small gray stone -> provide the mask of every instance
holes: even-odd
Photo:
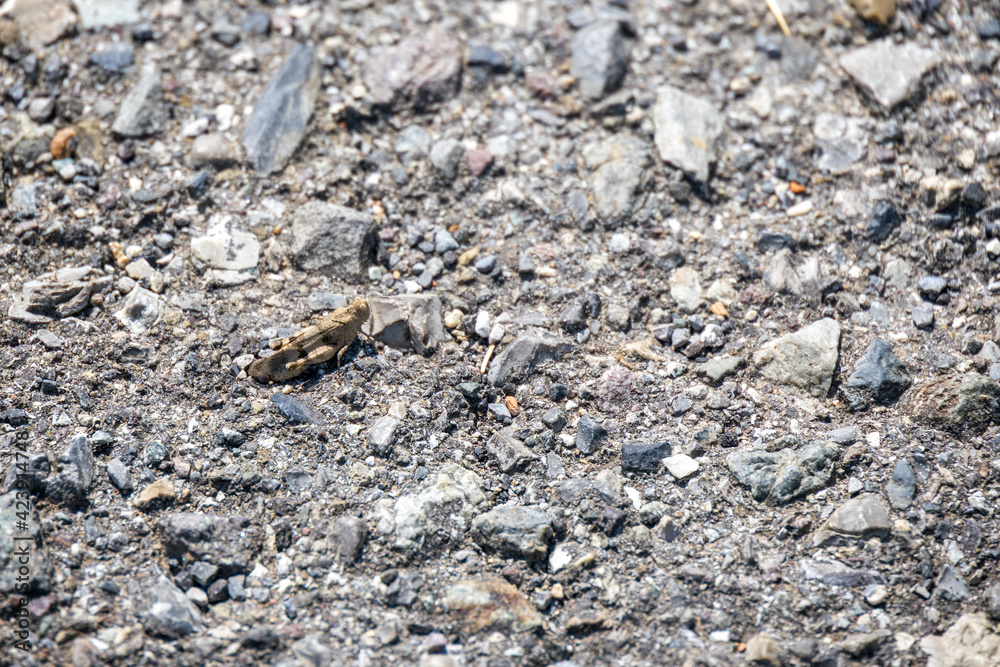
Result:
[[[746,359],[737,355],[732,357],[716,357],[696,367],[695,371],[696,375],[702,376],[708,378],[712,384],[718,384],[738,371],[746,366]]]
[[[239,154],[235,145],[234,145],[220,133],[209,133],[197,137],[192,144],[187,157],[188,166],[196,170],[205,167],[211,167],[215,169],[222,169],[233,165],[239,162]]]
[[[457,250],[460,246],[449,231],[445,229],[441,229],[436,231],[434,236],[435,252],[439,254],[443,254],[452,250]]]
[[[493,360],[487,373],[487,379],[493,386],[499,386],[508,381],[522,378],[532,373],[537,365],[546,361],[559,359],[570,349],[571,343],[542,329],[530,329],[520,335],[498,355]]]
[[[421,111],[431,108],[449,99],[457,93],[460,85],[463,55],[463,47],[451,32],[438,29],[403,39],[398,44],[370,57],[363,69],[363,81],[378,105],[397,110],[410,108]]]
[[[400,160],[405,164],[412,163],[428,154],[431,146],[431,138],[425,129],[418,125],[410,125],[399,132],[394,148]]]
[[[412,349],[420,355],[431,355],[439,345],[450,340],[444,329],[441,299],[435,295],[418,294],[420,295],[405,295],[389,298],[373,298],[368,301],[371,313],[370,319],[363,325],[362,330],[376,340],[396,349]]]
[[[828,561],[803,558],[799,562],[804,578],[808,580],[817,580],[829,586],[845,586],[849,587],[866,586],[873,584],[885,584],[884,576],[877,572],[852,568],[838,561],[832,560]]]
[[[290,492],[294,494],[301,494],[308,490],[312,485],[312,478],[302,467],[296,466],[287,470],[283,475],[283,481]]]
[[[475,261],[474,266],[480,273],[488,275],[493,272],[497,265],[497,259],[496,255],[490,254],[480,257]]]
[[[94,53],[89,58],[89,63],[98,67],[107,72],[118,74],[123,73],[134,64],[134,48],[129,44],[118,44]]]
[[[840,58],[840,64],[848,74],[853,79],[884,108],[888,110],[907,100],[915,92],[922,76],[940,63],[943,56],[935,50],[922,48],[912,43],[895,43],[890,40],[876,40],[870,44],[847,53]]]
[[[329,535],[333,542],[336,553],[344,562],[351,563],[357,561],[361,556],[368,533],[368,526],[364,521],[356,517],[340,517],[334,522]]]
[[[487,450],[497,461],[502,472],[510,473],[537,459],[537,455],[518,438],[514,427],[510,426],[502,429],[491,437],[487,443]]]
[[[145,334],[150,332],[161,320],[160,298],[154,293],[136,285],[122,302],[122,306],[115,314],[116,319],[131,330],[135,334]]]
[[[510,412],[504,403],[488,403],[487,408],[488,412],[503,423],[509,423],[512,417]]]
[[[862,540],[872,537],[883,537],[888,535],[891,527],[888,511],[880,498],[873,494],[864,494],[848,501],[832,513],[813,539],[814,547],[819,547],[827,544],[836,543],[838,539]]]
[[[845,446],[849,446],[855,443],[858,439],[858,430],[856,426],[847,426],[832,430],[826,433],[826,439],[838,445]]]
[[[969,595],[968,587],[961,573],[954,567],[950,565],[945,565],[942,569],[935,583],[935,588],[934,593],[935,597],[940,597],[946,600],[958,602],[967,599]]]
[[[368,435],[368,441],[369,447],[381,455],[385,455],[392,450],[395,443],[396,432],[402,424],[393,417],[387,416],[383,416],[376,421],[369,430]]]
[[[741,484],[750,487],[753,496],[758,502],[768,500],[775,504],[781,505],[820,489],[827,485],[831,479],[838,452],[836,447],[820,441],[813,441],[794,451],[790,447],[776,452],[756,451],[741,451],[730,454],[726,460],[731,471]]]
[[[176,639],[201,630],[201,615],[194,603],[171,581],[162,574],[147,582],[142,588],[144,603],[137,610],[144,629],[150,634],[171,639]]]
[[[790,385],[803,389],[815,397],[825,397],[829,392],[839,355],[840,325],[834,319],[826,318],[766,343],[753,357],[754,364],[760,369],[765,378],[779,384]]]
[[[561,410],[557,407],[553,407],[542,414],[541,419],[543,424],[554,432],[557,433],[563,429],[567,423],[566,418]]]
[[[300,400],[279,392],[275,392],[271,397],[272,402],[278,410],[289,422],[296,423],[318,424],[323,422],[323,416],[318,410]]]
[[[629,64],[630,46],[621,23],[617,21],[601,21],[589,25],[578,32],[572,42],[572,58],[570,71],[583,97],[588,100],[598,100],[617,89],[626,75]]]
[[[368,265],[375,263],[376,225],[371,215],[325,202],[312,200],[292,211],[290,251],[295,264],[303,271],[325,275],[356,283],[366,279]]]
[[[893,508],[903,510],[909,508],[913,501],[916,491],[916,481],[912,468],[907,460],[899,459],[894,467],[891,479],[886,486],[886,492]]]
[[[1000,620],[1000,584],[992,584],[983,595],[986,601],[987,613],[990,619],[995,621]]]
[[[109,479],[114,486],[120,491],[124,493],[131,491],[133,487],[129,471],[123,462],[119,458],[114,458],[108,463],[107,470]]]
[[[645,142],[629,135],[615,135],[599,143],[588,146],[584,151],[584,158],[591,175],[591,182],[597,213],[602,224],[607,227],[614,227],[628,219],[642,203],[641,195],[649,180],[648,168],[652,165],[651,149]]]
[[[314,110],[320,83],[320,68],[313,50],[305,44],[299,44],[268,83],[255,103],[253,111],[242,135],[242,141],[248,161],[259,175],[266,175],[279,171],[285,167],[304,137]]]
[[[671,455],[673,450],[671,443],[665,441],[657,443],[623,444],[621,450],[622,470],[642,471],[646,472],[653,471],[660,465],[661,460]]]
[[[465,147],[457,139],[447,138],[434,143],[430,151],[430,161],[442,178],[447,181],[455,180],[465,154]]]
[[[544,560],[548,554],[549,545],[553,538],[552,519],[545,511],[536,506],[500,506],[477,517],[472,523],[473,537],[483,548],[501,555],[531,561]]]
[[[587,416],[582,416],[577,424],[576,447],[582,453],[588,455],[594,453],[608,437],[608,432],[603,426]]]
[[[862,410],[867,409],[869,402],[884,405],[892,404],[911,384],[910,375],[905,365],[894,355],[890,345],[886,342],[878,339],[871,343],[857,363],[851,375],[840,389],[852,410]]]
[[[653,113],[656,145],[663,160],[681,169],[699,183],[707,183],[711,165],[717,160],[714,145],[723,130],[722,118],[713,104],[700,98],[692,96],[679,89],[668,86],[657,88],[657,98]]]
[[[933,328],[935,320],[934,310],[932,306],[928,304],[921,304],[914,307],[911,314],[913,323],[916,328],[929,330]]]
[[[126,137],[143,137],[160,132],[166,127],[166,112],[162,98],[163,91],[160,71],[156,63],[150,61],[141,68],[139,78],[127,95],[112,126],[112,130],[115,134]]]
[[[235,573],[247,573],[264,543],[262,531],[247,518],[239,515],[209,514],[201,512],[182,512],[168,515],[160,520],[162,531],[162,542],[168,556],[189,563],[201,561],[216,566],[220,576],[227,577]]]

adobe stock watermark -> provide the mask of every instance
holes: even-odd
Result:
[[[29,626],[28,595],[31,578],[31,551],[34,545],[31,522],[32,508],[29,491],[27,464],[27,433],[23,431],[17,434],[14,452],[14,459],[16,478],[14,485],[15,493],[15,530],[13,538],[11,566],[15,568],[14,589],[10,604],[17,607],[12,620],[15,640],[13,646],[24,651],[31,651]]]

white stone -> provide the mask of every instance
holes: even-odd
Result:
[[[697,461],[685,454],[678,454],[663,459],[663,463],[672,476],[678,479],[683,479],[695,473],[700,467]]]
[[[702,291],[697,272],[689,267],[678,267],[670,278],[670,294],[677,301],[679,309],[685,313],[691,313],[698,309],[701,302],[701,295]]]

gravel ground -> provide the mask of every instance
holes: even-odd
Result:
[[[7,0],[0,18],[0,130],[5,199],[0,214],[0,458],[7,473],[0,503],[4,664],[33,665],[622,665],[1000,665],[1000,581],[997,576],[1000,451],[1000,204],[993,204],[1000,136],[996,120],[1000,26],[997,2],[922,0],[903,2],[780,1],[792,35],[785,37],[764,2],[637,0],[589,5],[548,0],[390,3],[381,0],[189,2]],[[368,299],[372,317],[344,355],[280,383],[259,384],[246,369],[281,339],[357,298]]]

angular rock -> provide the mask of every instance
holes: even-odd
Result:
[[[888,535],[892,527],[887,509],[881,499],[873,494],[863,494],[846,502],[833,512],[821,528],[814,536],[813,541],[814,547],[850,540],[861,540],[873,537],[883,537]]]
[[[591,174],[590,178],[597,212],[601,222],[607,227],[613,227],[627,220],[641,205],[642,193],[649,181],[650,175],[648,169],[652,164],[650,148],[646,143],[633,136],[616,134],[610,138],[585,148],[583,154],[586,165]]]
[[[30,509],[26,509],[24,499],[18,497],[19,489],[0,495],[0,593],[6,596],[31,594],[33,596],[42,595],[51,591],[55,571],[43,538],[41,518],[33,504]],[[29,569],[27,582],[19,573],[22,567]],[[26,546],[27,562],[23,561]]]
[[[745,656],[748,663],[767,663],[776,667],[781,667],[784,663],[781,647],[776,640],[769,636],[764,634],[756,634],[746,642],[746,651]]]
[[[247,518],[239,515],[225,515],[188,512],[171,514],[159,521],[163,532],[162,542],[168,556],[187,562],[204,561],[219,568],[219,576],[225,577],[249,571],[263,543],[262,531]]]
[[[316,424],[321,424],[324,420],[323,415],[315,408],[298,399],[280,392],[276,392],[270,397],[272,402],[281,414],[291,423]]]
[[[796,450],[786,448],[776,452],[756,451],[738,451],[727,456],[726,461],[731,471],[741,484],[750,488],[754,499],[759,502],[767,500],[775,504],[780,505],[825,487],[831,479],[838,454],[836,446],[819,441],[813,441]]]
[[[608,436],[608,432],[603,426],[587,416],[582,416],[577,425],[576,447],[582,453],[588,455],[594,453],[602,443]]]
[[[871,215],[866,223],[865,230],[865,234],[868,239],[876,241],[882,241],[889,237],[892,231],[903,221],[896,208],[890,201],[884,200],[878,200],[873,207]]]
[[[116,458],[108,462],[107,471],[109,479],[116,488],[124,493],[131,491],[133,487],[129,471],[123,462],[120,459]]]
[[[1000,635],[996,624],[989,621],[985,613],[978,612],[961,615],[956,621],[943,635],[928,635],[922,638],[919,643],[920,648],[931,657],[927,663],[929,667],[962,667],[995,665],[1000,664]]]
[[[669,86],[657,88],[657,98],[653,113],[655,129],[655,143],[663,160],[684,171],[686,175],[701,183],[707,182],[712,164],[716,161],[715,144],[723,129],[722,118],[715,106],[703,99],[689,95],[683,91]]]
[[[884,577],[878,572],[852,568],[838,561],[832,560],[819,560],[804,558],[799,561],[800,568],[805,579],[810,580],[817,580],[829,586],[841,586],[854,587],[885,583]]]
[[[816,147],[822,151],[816,161],[816,167],[836,175],[849,172],[854,164],[862,160],[867,155],[868,143],[868,135],[863,128],[862,119],[846,117],[838,114],[823,113],[818,115],[813,126]]]
[[[423,111],[449,99],[457,93],[460,86],[463,54],[462,46],[452,33],[438,29],[419,35],[408,37],[370,58],[363,68],[363,81],[377,104],[390,109],[401,110],[407,108]]]
[[[663,459],[671,455],[673,447],[670,442],[623,444],[621,450],[622,470],[643,471],[647,472],[656,470]]]
[[[37,51],[57,41],[75,26],[77,18],[68,4],[54,0],[21,0],[17,2],[4,3],[4,11],[10,11],[10,17],[16,23],[21,42],[31,50]]]
[[[231,166],[239,162],[239,153],[236,147],[221,134],[212,133],[199,136],[194,140],[188,153],[187,160],[188,166],[196,170],[205,167],[220,169]]]
[[[558,320],[561,328],[568,333],[576,333],[586,328],[588,319],[597,319],[600,315],[602,303],[599,295],[595,293],[590,293],[577,298],[563,311]]]
[[[558,360],[571,348],[571,344],[564,339],[541,329],[530,329],[520,335],[498,355],[493,360],[487,373],[487,380],[496,387],[509,380],[515,380],[523,378],[530,374],[538,364],[551,360]]]
[[[482,489],[482,480],[478,475],[455,464],[446,464],[432,483],[418,494],[405,494],[400,496],[392,506],[391,526],[380,526],[380,532],[387,532],[386,528],[395,532],[395,547],[400,550],[423,553],[449,539],[449,535],[454,532],[457,539],[462,539],[467,521],[471,519],[479,505],[486,499]]]
[[[156,63],[151,62],[142,66],[138,79],[127,95],[112,126],[112,131],[119,136],[136,138],[148,136],[162,131],[166,125],[167,114],[162,100],[163,92],[160,70]]]
[[[445,138],[434,143],[430,151],[429,156],[431,163],[444,180],[451,181],[455,179],[467,150],[458,140],[451,138]]]
[[[893,508],[903,510],[909,508],[913,501],[916,491],[916,481],[912,468],[907,460],[899,459],[894,467],[891,479],[886,486],[886,493]]]
[[[3,494],[13,490],[26,492],[33,495],[44,493],[46,485],[46,478],[50,476],[51,466],[48,457],[44,452],[29,454],[26,462],[22,459],[12,462],[4,480]]]
[[[738,371],[746,366],[746,358],[739,356],[733,356],[731,357],[716,357],[696,367],[695,371],[696,375],[707,378],[713,384],[720,384],[724,379],[733,375]]]
[[[940,63],[943,57],[938,51],[922,48],[911,42],[897,44],[890,40],[878,40],[841,56],[840,64],[852,79],[884,108],[888,110],[907,100],[916,90],[922,76]]]
[[[78,313],[88,306],[93,292],[92,269],[88,267],[75,267],[44,274],[24,283],[20,300],[16,300],[11,304],[8,315],[13,319],[34,324],[43,324]]]
[[[685,454],[677,454],[663,459],[663,463],[671,475],[678,480],[683,479],[695,473],[700,467],[698,462]]]
[[[70,444],[59,458],[60,470],[58,474],[50,476],[46,481],[46,496],[55,503],[72,503],[80,501],[86,497],[86,493],[93,481],[94,473],[94,460],[93,447],[87,435],[78,435],[73,437]]]
[[[139,0],[74,0],[80,19],[82,27],[87,30],[109,26],[122,26],[140,21],[139,6]]]
[[[412,349],[420,355],[432,355],[439,345],[450,340],[444,329],[441,302],[439,296],[420,294],[368,299],[371,316],[362,329],[367,335],[391,347],[399,349]]]
[[[226,216],[214,220],[204,236],[193,238],[191,244],[192,257],[197,264],[219,269],[239,271],[256,268],[260,253],[260,244],[256,236],[251,233],[229,228],[231,219]]]
[[[174,501],[176,494],[173,483],[168,478],[164,477],[153,482],[144,488],[133,502],[135,506],[141,509],[148,509],[156,506],[169,504]]]
[[[162,318],[161,302],[159,297],[154,293],[136,285],[123,301],[121,307],[115,314],[115,318],[125,326],[133,333],[138,335],[147,334],[159,323]]]
[[[487,443],[487,450],[497,461],[503,473],[509,473],[524,466],[531,461],[537,459],[538,455],[525,445],[515,434],[517,430],[513,427],[506,427],[491,437]]]
[[[683,313],[692,313],[697,310],[701,303],[702,291],[697,272],[693,268],[687,267],[678,267],[672,274],[669,282],[671,296],[677,302],[679,311]]]
[[[834,319],[826,318],[766,343],[753,357],[753,361],[766,379],[780,384],[794,386],[803,389],[815,397],[825,397],[829,392],[839,355],[840,325]]]
[[[503,556],[523,559],[529,561],[543,560],[547,557],[549,545],[553,538],[552,519],[544,510],[536,506],[500,506],[476,517],[472,524],[473,536],[477,543],[485,549],[498,553]]]
[[[306,272],[325,275],[356,283],[366,279],[368,266],[374,263],[376,242],[376,224],[369,214],[320,201],[312,200],[292,211],[290,252],[297,267]]]
[[[143,603],[138,605],[137,612],[144,629],[148,634],[175,639],[200,631],[202,627],[202,617],[195,604],[169,579],[162,574],[144,583],[139,592],[143,599]]]
[[[588,100],[598,100],[615,91],[620,85],[628,70],[630,51],[630,45],[621,22],[608,20],[593,23],[578,32],[572,42],[572,56],[570,72],[583,97]]]
[[[876,339],[869,346],[857,362],[851,375],[841,387],[841,392],[852,410],[865,410],[870,403],[888,405],[895,401],[911,384],[910,376],[906,367],[894,354],[888,342]]]
[[[456,614],[465,631],[471,634],[486,630],[521,633],[538,629],[543,625],[543,618],[536,608],[524,598],[514,586],[500,578],[487,578],[480,580],[462,580],[450,587],[445,596],[445,607]]]
[[[950,375],[935,379],[920,386],[908,393],[905,403],[911,414],[918,419],[957,434],[980,435],[992,424],[1000,423],[1000,385],[987,377],[973,373],[961,375]]]
[[[384,456],[391,451],[394,445],[396,433],[401,425],[399,421],[390,416],[383,416],[376,421],[369,430],[368,435],[368,446],[379,454]]]
[[[320,83],[320,68],[313,50],[305,44],[299,44],[268,83],[255,103],[252,114],[241,137],[248,161],[259,175],[266,175],[282,170],[291,158],[305,135],[314,110]]]
[[[951,565],[945,565],[942,569],[935,583],[934,595],[950,601],[959,602],[969,598],[969,589],[962,575],[956,568]]]
[[[118,44],[91,54],[88,60],[89,63],[98,67],[107,72],[118,74],[124,73],[130,67],[134,64],[134,48],[129,44]]]
[[[342,560],[348,563],[356,562],[360,557],[368,535],[368,526],[364,521],[356,517],[340,517],[334,523],[329,534],[333,541],[335,551]]]

